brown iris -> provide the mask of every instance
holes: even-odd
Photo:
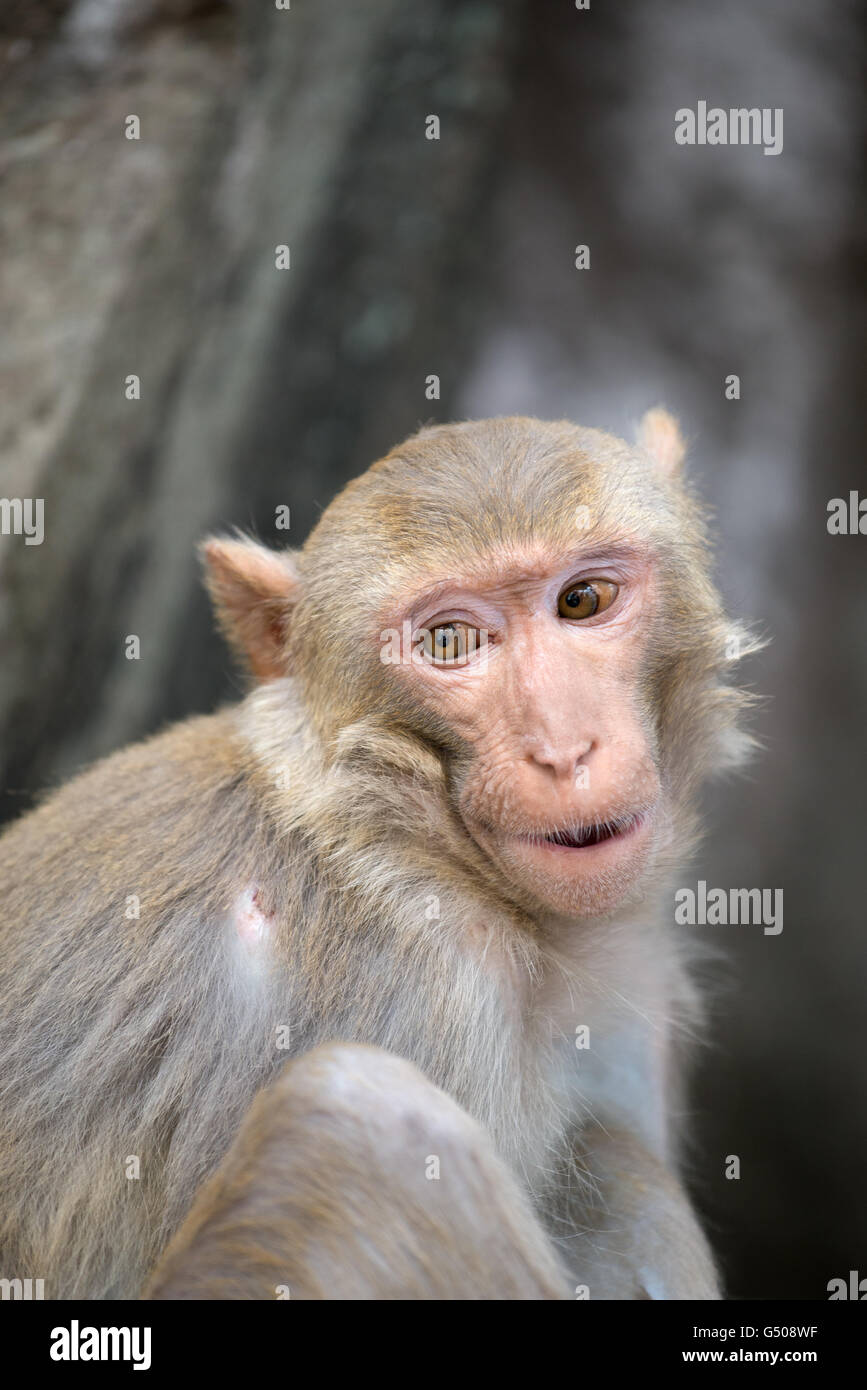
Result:
[[[439,664],[462,664],[485,642],[485,635],[481,630],[459,621],[443,622],[424,631],[424,651],[429,658]]]
[[[586,619],[604,611],[612,604],[618,593],[618,585],[610,581],[599,579],[589,579],[568,585],[561,593],[558,600],[558,612],[561,617],[572,620]]]

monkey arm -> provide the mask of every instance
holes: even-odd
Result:
[[[574,1234],[557,1239],[577,1283],[586,1285],[591,1299],[711,1300],[722,1297],[711,1253],[680,1179],[631,1134],[594,1124],[583,1135],[576,1149],[564,1216]]]
[[[495,1153],[487,1135],[467,1113],[409,1063],[375,1047],[330,1043],[288,1063],[276,1081],[257,1096],[228,1155],[203,1189],[152,1276],[144,1296],[150,1299],[527,1300],[569,1299],[570,1288],[562,1266],[515,1179]]]

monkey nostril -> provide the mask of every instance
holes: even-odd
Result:
[[[541,745],[531,750],[529,754],[530,760],[559,778],[572,778],[593,747],[593,740],[586,740],[581,743],[570,747],[547,745]]]

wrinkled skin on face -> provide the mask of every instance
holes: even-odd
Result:
[[[486,639],[467,659],[439,665],[418,648],[398,669],[421,709],[445,719],[466,751],[453,782],[456,805],[466,830],[510,883],[550,909],[583,915],[602,912],[620,902],[641,873],[659,831],[661,784],[655,761],[655,735],[649,711],[642,707],[641,680],[647,657],[647,614],[654,601],[654,563],[636,548],[619,547],[593,556],[578,548],[557,555],[538,545],[516,553],[495,552],[485,557],[486,568],[468,583],[438,582],[407,611],[398,609],[401,624],[409,618],[412,631],[444,631],[457,622]],[[617,586],[616,598],[605,611],[582,621],[558,614],[558,597],[586,575]]]

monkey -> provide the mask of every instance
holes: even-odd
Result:
[[[128,1298],[210,1282],[215,1296],[267,1296],[294,1281],[305,1296],[394,1297],[401,1277],[410,1297],[442,1296],[457,1263],[481,1296],[555,1296],[559,1278],[581,1299],[721,1298],[714,1258],[681,1178],[684,1070],[703,1013],[689,946],[673,927],[673,888],[700,836],[699,790],[708,776],[745,759],[748,694],[730,679],[731,652],[753,650],[751,635],[728,620],[712,578],[707,520],[682,472],[686,449],[676,419],[658,407],[643,416],[634,445],[596,429],[517,416],[424,427],[354,480],[328,505],[301,549],[274,551],[245,536],[211,537],[201,551],[217,623],[250,679],[245,698],[110,755],[10,826],[0,841],[0,1274],[44,1278],[47,1297]],[[523,1272],[480,1271],[460,1230],[447,1251],[442,1223],[429,1248],[441,1267],[426,1279],[388,1261],[398,1248],[418,1249],[420,1222],[439,1220],[436,1180],[418,1184],[433,1147],[421,1122],[405,1123],[374,1171],[357,1139],[366,1122],[380,1134],[392,1087],[402,1114],[441,1116],[440,1091],[467,1119],[448,1150],[456,1211],[472,1203],[455,1150],[490,1174],[465,1231],[482,1233],[501,1210]],[[253,1228],[246,1254],[235,1215],[274,1210],[276,1246]],[[391,1219],[369,1192],[374,1174],[402,1194]],[[315,1205],[320,1184],[343,1195],[325,1214]]]
[[[148,1300],[337,1299],[450,1300],[566,1299],[572,1294],[560,1261],[515,1177],[498,1158],[486,1133],[457,1103],[434,1086],[410,1063],[374,1047],[331,1043],[287,1063],[275,1082],[257,1095],[225,1159],[197,1195],[189,1215],[159,1261],[142,1296]]]

